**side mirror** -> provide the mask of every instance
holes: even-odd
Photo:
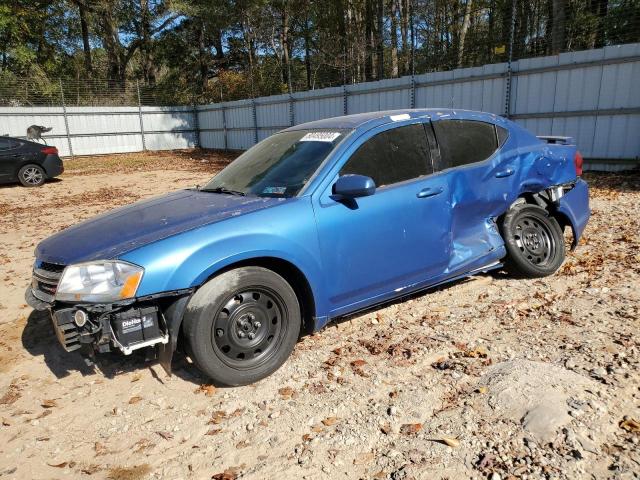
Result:
[[[376,188],[375,182],[369,177],[363,175],[351,174],[340,176],[333,187],[333,193],[334,195],[346,198],[354,198],[374,195]]]

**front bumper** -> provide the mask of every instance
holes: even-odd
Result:
[[[165,292],[111,304],[69,304],[52,301],[46,303],[33,293],[43,294],[31,285],[25,293],[25,300],[34,310],[49,311],[57,338],[64,349],[69,352],[82,349],[81,352],[88,355],[116,350],[128,355],[136,350],[148,347],[154,347],[153,355],[157,357],[164,368],[170,375],[172,355],[176,349],[181,322],[193,289]],[[86,322],[79,325],[75,317],[77,311],[82,311],[86,316]],[[39,285],[36,280],[33,285]]]

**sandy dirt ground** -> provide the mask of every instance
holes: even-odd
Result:
[[[323,331],[303,338],[286,364],[270,378],[245,388],[213,388],[184,355],[177,355],[173,377],[140,354],[128,357],[112,354],[101,356],[96,369],[87,367],[79,356],[65,353],[56,341],[47,314],[30,311],[22,297],[29,282],[35,244],[51,233],[113,207],[205,181],[232,158],[204,152],[172,152],[68,160],[63,177],[36,190],[6,185],[0,191],[0,479],[130,479],[298,479],[361,478],[365,479],[552,478],[636,478],[640,477],[640,175],[587,175],[592,189],[592,218],[580,246],[555,276],[540,280],[516,280],[500,272],[452,284],[329,325]]]

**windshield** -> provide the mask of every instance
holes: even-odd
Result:
[[[301,130],[278,133],[264,140],[245,152],[218,174],[200,190],[245,195],[277,197],[293,197],[302,189],[324,160],[349,131],[347,130],[334,129],[330,130]]]

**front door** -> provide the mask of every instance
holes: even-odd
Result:
[[[397,295],[404,290],[442,274],[445,270],[449,259],[449,189],[443,178],[433,173],[429,147],[422,122],[400,126],[386,125],[376,130],[347,151],[338,175],[357,174],[369,176],[375,181],[377,189],[374,195],[343,202],[334,198],[330,187],[321,193],[314,205],[318,228],[322,259],[333,316],[367,306]]]

